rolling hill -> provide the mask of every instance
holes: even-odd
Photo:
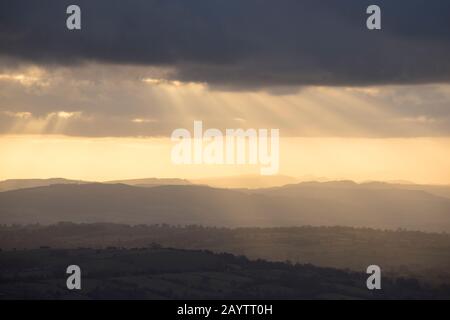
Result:
[[[251,190],[239,190],[219,189],[195,185],[173,186],[159,186],[144,188],[120,184],[67,184],[0,192],[0,223],[9,224],[15,223],[22,224],[36,223],[49,224],[61,221],[82,222],[106,222],[136,224],[146,224],[165,223],[177,225],[194,224],[234,227],[257,226],[264,227],[310,225],[336,225],[393,229],[401,228],[426,231],[450,231],[450,199],[433,195],[424,191],[390,188],[386,189],[370,188],[349,182],[338,182],[334,183],[315,183],[291,185],[279,188]]]
[[[37,187],[42,186],[47,186],[57,184],[76,184],[91,183],[85,181],[77,180],[73,180],[61,178],[50,178],[48,179],[11,179],[0,181],[0,192],[21,189]]]
[[[188,299],[192,300],[219,299],[385,299],[448,299],[450,295],[450,288],[442,286],[425,286],[413,278],[383,277],[383,290],[369,291],[366,286],[367,274],[313,266],[264,261],[264,260],[253,261],[226,253],[214,254],[208,251],[163,248],[156,246],[132,249],[110,248],[102,250],[85,248],[73,249],[55,249],[45,248],[34,250],[0,251],[0,300],[7,299]],[[67,291],[65,270],[75,260],[82,270],[82,290]]]

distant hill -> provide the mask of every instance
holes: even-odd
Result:
[[[0,192],[5,191],[20,189],[52,185],[57,184],[78,184],[91,183],[85,181],[77,180],[73,180],[61,178],[51,178],[47,179],[11,179],[0,181]]]
[[[195,179],[191,180],[194,184],[207,185],[212,187],[225,188],[249,188],[253,189],[260,188],[266,188],[271,187],[282,186],[287,184],[291,184],[299,182],[298,179],[292,177],[281,175],[270,176],[252,175],[239,175],[241,176],[221,177],[211,178]]]
[[[189,185],[193,184],[189,181],[185,179],[169,178],[145,178],[141,179],[136,179],[116,180],[103,182],[105,183],[116,184],[121,183],[119,184],[124,184],[136,186],[142,186],[144,187],[162,185]]]
[[[272,211],[277,207],[270,204],[264,205],[266,197],[257,195],[253,196],[232,190],[216,189],[204,186],[156,186],[152,188],[146,188],[131,186],[123,184],[88,184],[86,185],[56,185],[11,191],[0,193],[0,205],[3,209],[0,213],[0,223],[32,223],[36,222],[47,224],[62,221],[85,222],[115,222],[136,224],[145,223],[158,223],[189,224],[196,223],[210,225],[252,225],[267,224]]]
[[[332,226],[337,225],[393,229],[402,228],[427,231],[450,231],[450,199],[433,195],[424,191],[389,188],[370,188],[350,182],[336,182],[334,183],[304,183],[277,188],[238,191],[191,185],[179,186],[157,186],[150,188],[137,187],[121,184],[77,184],[56,185],[9,191],[0,193],[0,223],[38,223],[49,224],[61,221],[84,222],[108,222],[132,224],[146,224],[165,223],[177,225],[196,224],[211,226],[251,227],[256,226],[264,227],[283,226],[316,225]]]
[[[375,188],[393,188],[411,190],[420,190],[428,192],[435,195],[450,198],[450,185],[428,185],[408,183],[395,183],[389,182],[391,183],[379,182],[369,182],[361,185],[368,187]]]
[[[254,190],[250,193],[280,198],[285,198],[287,203],[299,208],[308,208],[310,212],[316,212],[316,219],[322,218],[329,223],[333,221],[339,225],[368,226],[376,226],[380,228],[391,228],[395,226],[402,228],[430,231],[449,231],[450,207],[448,198],[436,195],[419,188],[409,188],[409,186],[374,183],[358,184],[352,181],[333,181],[329,182],[307,182],[279,187]],[[327,208],[329,215],[324,212],[317,207]],[[438,220],[442,223],[440,227]]]
[[[110,248],[102,250],[83,248],[66,250],[46,248],[34,250],[0,251],[0,299],[194,299],[379,299],[450,299],[450,291],[448,287],[433,287],[422,285],[415,279],[394,278],[387,276],[383,277],[382,290],[369,291],[366,286],[367,274],[317,267],[310,265],[294,265],[279,262],[251,261],[244,257],[239,257],[229,254],[216,254],[206,251],[199,251],[162,248],[155,244],[145,248],[130,249]],[[67,290],[65,269],[75,261],[82,271],[82,290]]]
[[[125,184],[133,186],[146,187],[151,187],[165,185],[199,185],[220,188],[236,189],[240,190],[245,189],[265,189],[285,187],[290,187],[293,185],[335,187],[351,186],[372,189],[393,189],[426,191],[431,194],[442,197],[450,198],[450,185],[430,185],[416,184],[408,182],[380,182],[376,181],[366,182],[358,184],[352,181],[328,181],[324,178],[319,182],[318,178],[310,181],[302,182],[295,178],[281,175],[273,176],[247,175],[224,177],[194,179],[190,180],[175,178],[146,178],[136,179],[114,180],[102,182],[94,182],[79,180],[75,180],[60,178],[38,179],[12,179],[0,181],[0,192],[20,189],[59,184],[90,184],[94,183],[115,184]]]
[[[0,192],[21,189],[30,188],[60,184],[87,184],[98,183],[80,180],[75,180],[60,178],[50,178],[48,179],[11,179],[0,181]],[[143,179],[131,179],[121,180],[107,181],[103,183],[112,184],[125,184],[134,186],[151,187],[159,185],[189,185],[193,184],[189,181],[184,179],[170,178],[145,178]]]

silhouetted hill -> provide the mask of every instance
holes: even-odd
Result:
[[[60,250],[52,249],[22,250],[0,252],[0,299],[244,299],[448,299],[450,295],[450,288],[424,286],[414,279],[382,277],[382,290],[371,291],[366,288],[367,274],[315,267],[311,265],[295,265],[262,261],[250,261],[244,257],[237,257],[230,254],[216,254],[206,251],[192,251],[160,248],[154,244],[151,248],[129,249],[110,248],[105,250],[85,249]],[[66,287],[66,268],[72,264],[77,264],[82,270],[82,290],[69,291]]]
[[[196,224],[222,226],[285,226],[308,225],[331,225],[364,226],[378,228],[406,228],[415,230],[436,231],[450,230],[450,200],[432,195],[422,191],[390,189],[373,189],[345,183],[345,187],[341,187],[304,184],[288,186],[280,188],[251,191],[242,191],[212,188],[204,186],[156,186],[149,189],[120,184],[53,185],[49,186],[10,191],[0,193],[0,223],[38,223],[49,224],[61,221],[84,222],[109,222],[135,224],[167,223],[172,224]]]
[[[85,181],[77,180],[73,180],[61,178],[51,178],[47,179],[12,179],[0,181],[0,192],[5,191],[20,189],[36,187],[43,186],[47,186],[57,184],[78,184],[91,183]]]
[[[350,180],[343,180],[341,181],[328,181],[324,182],[312,181],[303,182],[296,184],[292,184],[269,188],[266,188],[262,191],[281,190],[289,190],[305,188],[322,188],[322,190],[328,188],[340,189],[345,188],[350,189],[375,189],[390,190],[394,189],[412,191],[422,191],[441,197],[450,198],[450,186],[446,185],[436,185],[410,184],[393,183],[373,181],[371,182],[357,183]]]
[[[5,223],[52,223],[60,221],[87,222],[117,222],[137,224],[142,223],[167,223],[180,224],[203,223],[209,225],[241,225],[266,224],[269,217],[265,216],[269,213],[257,199],[265,199],[265,196],[250,196],[236,191],[217,189],[201,186],[158,186],[151,188],[135,187],[123,184],[90,184],[88,185],[58,185],[11,191],[0,193],[0,203],[3,209],[0,215],[0,222]],[[252,213],[261,213],[252,217]],[[248,214],[243,214],[248,209]]]
[[[368,182],[361,185],[373,188],[393,188],[411,190],[419,190],[427,192],[438,196],[450,198],[450,185],[428,185],[407,183],[396,183],[374,182]]]
[[[375,184],[371,183],[359,184],[352,181],[334,181],[330,182],[307,182],[279,187],[247,191],[252,194],[258,194],[285,199],[286,203],[298,208],[306,208],[311,212],[316,212],[315,218],[327,221],[326,225],[333,224],[340,225],[365,226],[383,228],[406,228],[414,230],[437,231],[450,231],[450,199],[434,195],[421,189],[409,189],[389,184]],[[328,214],[319,208],[326,208]]]
[[[185,179],[171,178],[145,178],[141,179],[135,179],[117,180],[104,182],[104,183],[119,184],[124,184],[136,186],[142,186],[144,187],[162,185],[189,185],[193,184],[189,181]]]
[[[318,266],[359,271],[364,270],[368,265],[376,264],[382,267],[384,274],[392,274],[417,278],[429,282],[450,284],[450,234],[444,234],[402,231],[388,231],[363,228],[335,227],[305,227],[267,228],[242,228],[232,229],[197,226],[143,225],[134,226],[105,223],[99,224],[77,224],[65,222],[54,225],[46,226],[29,225],[25,226],[0,226],[0,248],[4,250],[21,249],[32,249],[48,246],[55,248],[76,248],[80,247],[103,248],[112,246],[129,248],[144,247],[151,243],[158,243],[166,247],[185,249],[205,249],[217,252],[226,252],[254,259],[263,259],[273,261],[291,261],[297,263],[308,263]]]
[[[256,175],[241,175],[237,176],[221,177],[211,178],[193,179],[192,182],[196,184],[205,185],[218,188],[249,188],[251,189],[272,187],[281,186],[298,182],[298,179],[291,177],[283,175],[266,176]]]

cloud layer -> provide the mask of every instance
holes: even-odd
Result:
[[[132,64],[172,68],[171,78],[183,81],[206,82],[213,86],[241,89],[281,86],[314,85],[333,85],[358,86],[388,84],[412,84],[450,81],[450,2],[446,0],[424,1],[420,0],[376,1],[382,9],[382,31],[370,31],[366,29],[366,8],[374,1],[362,0],[283,0],[279,1],[239,0],[171,0],[163,1],[141,0],[121,1],[117,0],[39,1],[14,0],[0,2],[0,54],[10,58],[6,64],[28,62],[44,65],[74,65],[87,61],[115,64]],[[82,8],[82,31],[68,31],[65,26],[66,7],[76,2]]]
[[[207,127],[226,128],[280,128],[282,136],[404,137],[431,136],[450,136],[450,2],[446,0],[425,1],[421,0],[376,1],[382,10],[382,31],[369,31],[366,27],[366,7],[374,2],[366,0],[284,0],[276,1],[254,0],[144,0],[78,0],[0,1],[0,133],[43,133],[82,136],[167,136],[178,127],[191,128],[193,120],[202,120]],[[77,3],[82,9],[82,31],[69,31],[66,27],[66,6]]]
[[[202,120],[207,128],[280,128],[282,136],[394,137],[450,136],[450,84],[359,87],[319,87],[311,86],[280,94],[264,91],[230,91],[212,90],[204,83],[172,81],[156,77],[165,73],[161,70],[136,66],[119,66],[91,64],[78,67],[59,67],[47,68],[35,67],[19,69],[9,73],[0,73],[0,133],[34,133],[63,134],[77,136],[169,136],[175,128],[191,128],[194,120]]]

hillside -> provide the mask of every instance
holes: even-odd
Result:
[[[73,180],[61,178],[51,178],[47,179],[11,179],[0,181],[0,192],[4,191],[8,191],[12,190],[29,188],[52,185],[57,184],[80,184],[89,183],[89,182],[78,180]]]
[[[254,175],[240,175],[236,176],[222,177],[195,179],[191,180],[193,183],[201,185],[207,185],[212,187],[221,188],[251,188],[249,189],[266,188],[280,186],[291,184],[298,182],[298,179],[292,177],[281,175],[268,176]]]
[[[401,228],[426,231],[450,231],[450,199],[435,196],[423,191],[409,190],[365,188],[359,185],[348,187],[319,187],[301,184],[272,189],[246,190],[235,190],[219,189],[202,186],[156,186],[148,189],[121,184],[67,184],[0,192],[0,223],[9,224],[15,223],[22,224],[38,223],[49,224],[61,221],[82,222],[105,222],[135,224],[146,224],[165,223],[177,225],[198,224],[210,226],[255,227],[314,225],[332,226],[336,225],[394,229]]]
[[[110,248],[102,250],[88,249],[46,249],[10,251],[0,252],[0,299],[203,299],[374,299],[444,299],[450,297],[450,288],[422,286],[416,279],[408,279],[384,277],[381,291],[369,291],[366,286],[367,274],[320,268],[309,265],[296,265],[262,261],[250,261],[244,257],[237,257],[230,254],[216,254],[206,251],[191,251],[163,248],[154,245],[150,248],[130,249]],[[66,268],[75,262],[82,270],[82,290],[69,291],[66,287]]]
[[[193,184],[189,181],[185,179],[171,178],[144,178],[140,179],[131,179],[119,180],[107,181],[103,183],[118,184],[125,184],[135,186],[142,186],[144,187],[162,185],[189,185]]]
[[[308,263],[318,266],[352,270],[362,272],[368,265],[376,263],[381,266],[385,273],[413,277],[432,282],[450,284],[450,234],[444,234],[401,231],[387,231],[362,228],[332,227],[245,228],[231,229],[196,226],[140,225],[135,226],[114,224],[76,224],[67,222],[48,226],[0,226],[0,248],[4,250],[23,249],[35,249],[40,247],[65,248],[87,247],[100,249],[112,246],[130,248],[147,246],[152,243],[158,243],[166,247],[185,249],[205,249],[220,253],[225,252],[245,256],[252,259],[263,259],[271,261],[291,261],[295,263]]]

